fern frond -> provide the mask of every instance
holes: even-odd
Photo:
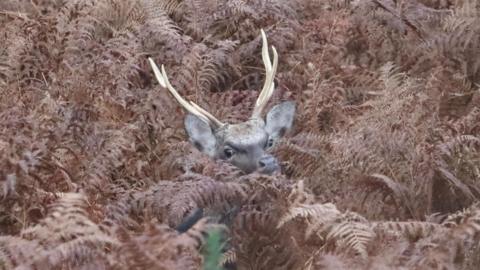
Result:
[[[145,225],[143,230],[139,233],[130,232],[122,228],[118,228],[117,233],[123,244],[118,251],[109,256],[113,266],[117,269],[130,269],[135,268],[150,269],[154,268],[163,269],[198,269],[200,266],[200,255],[197,248],[203,241],[199,236],[203,230],[208,229],[208,224],[205,224],[205,219],[193,226],[191,234],[179,234],[168,226],[156,224],[150,222]]]
[[[237,261],[237,257],[236,253],[234,249],[230,249],[228,250],[222,254],[222,256],[219,262],[219,265],[222,266],[226,265],[227,264],[233,264]]]
[[[110,212],[104,221],[108,223],[124,222],[127,224],[131,223],[130,217],[139,220],[148,219],[153,217],[174,227],[181,223],[192,211],[201,208],[213,213],[222,213],[234,205],[239,204],[248,198],[248,187],[244,184],[232,182],[225,183],[216,181],[205,176],[204,175],[187,175],[183,181],[161,181],[146,191],[131,192],[109,206]]]
[[[409,238],[416,239],[423,237],[427,237],[435,233],[443,231],[442,225],[435,223],[428,222],[410,221],[406,221],[402,222],[398,221],[396,222],[393,221],[389,222],[377,222],[373,223],[373,228],[377,233],[382,234],[400,234],[404,235]]]
[[[31,261],[34,256],[39,253],[44,252],[44,248],[36,241],[31,241],[24,239],[20,237],[8,236],[0,236],[0,265],[1,269],[13,269],[17,266],[22,263]]]
[[[354,222],[347,220],[333,226],[326,238],[326,241],[334,241],[338,244],[340,249],[349,249],[353,250],[357,253],[363,258],[366,259],[368,255],[367,251],[367,247],[376,235],[372,229],[370,224],[361,222]]]
[[[34,226],[23,230],[21,234],[23,238],[38,242],[44,249],[40,252],[32,253],[30,258],[22,263],[25,267],[32,265],[44,265],[52,267],[56,267],[63,264],[74,265],[88,264],[98,258],[106,246],[114,247],[118,242],[89,218],[86,209],[86,200],[84,195],[76,193],[65,193],[58,201],[52,205],[49,215]]]
[[[408,190],[404,185],[393,180],[387,176],[379,174],[373,174],[369,177],[364,177],[357,186],[368,189],[365,195],[363,202],[365,202],[370,194],[378,190],[385,194],[384,198],[392,194],[398,207],[402,206],[409,210],[411,216],[414,216],[414,206],[412,205],[412,201],[408,192]]]
[[[298,217],[312,220],[316,223],[323,224],[328,224],[332,222],[338,218],[342,214],[337,209],[335,205],[330,203],[325,204],[315,204],[311,205],[307,204],[301,204],[297,206],[291,207],[285,215],[281,217],[277,225],[277,228],[281,228],[283,226],[288,222]]]
[[[454,231],[454,233],[464,238],[468,237],[472,237],[476,235],[480,232],[480,211],[477,207],[473,206],[457,213],[449,215],[446,220],[441,224],[444,226],[450,228]]]
[[[450,140],[437,146],[440,152],[449,157],[451,157],[455,151],[459,148],[463,147],[480,148],[480,138],[476,136],[470,135],[460,135],[460,136],[453,138]]]

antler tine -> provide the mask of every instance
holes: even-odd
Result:
[[[162,87],[167,88],[169,91],[175,98],[181,106],[191,113],[197,116],[201,119],[207,123],[213,124],[215,128],[222,127],[224,124],[212,115],[202,108],[193,102],[188,102],[183,98],[180,95],[176,90],[170,83],[165,70],[164,65],[161,66],[162,71],[160,71],[154,61],[150,57],[148,59],[153,70],[156,78],[159,83]]]
[[[267,40],[266,35],[263,29],[261,29],[262,43],[263,41],[262,48],[262,57],[264,64],[266,72],[266,77],[264,85],[261,92],[258,97],[255,106],[254,110],[252,114],[252,118],[260,118],[262,112],[268,101],[271,97],[274,91],[274,79],[276,72],[278,64],[278,55],[276,50],[274,46],[272,46],[273,56],[273,64],[271,63],[270,56],[268,50],[268,44]]]

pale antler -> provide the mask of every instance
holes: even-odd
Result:
[[[168,89],[169,91],[175,98],[178,102],[183,107],[189,112],[195,115],[207,123],[212,124],[214,128],[219,128],[226,125],[220,121],[211,114],[193,102],[192,101],[188,102],[180,96],[180,95],[170,83],[166,73],[163,64],[161,67],[162,70],[161,73],[154,61],[150,57],[148,59],[153,70],[156,78],[161,86]]]
[[[266,35],[262,28],[261,33],[263,45],[262,46],[262,57],[265,67],[266,73],[266,77],[264,85],[262,90],[256,102],[255,107],[252,114],[252,118],[261,118],[261,114],[266,105],[268,101],[271,97],[274,91],[274,79],[278,64],[278,55],[276,50],[274,46],[272,46],[273,56],[273,66],[270,60],[268,49],[268,45]]]

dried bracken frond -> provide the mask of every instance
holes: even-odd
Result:
[[[306,219],[310,219],[314,220],[316,227],[319,224],[329,224],[334,221],[340,216],[341,212],[339,212],[333,204],[324,204],[304,205],[300,204],[300,205],[293,207],[289,209],[286,215],[281,218],[276,228],[282,227],[285,223],[298,217]]]
[[[112,260],[114,269],[133,269],[131,268],[146,269],[156,268],[163,269],[198,269],[201,261],[198,249],[203,242],[202,238],[202,234],[216,226],[206,223],[206,220],[201,220],[193,227],[185,233],[179,235],[177,232],[165,225],[156,225],[149,222],[141,233],[135,234],[121,229],[117,232],[123,244],[120,250],[111,258]]]
[[[442,224],[447,227],[452,228],[455,233],[461,237],[472,237],[480,231],[480,210],[476,207],[472,207],[461,212],[453,214],[447,217],[447,219]]]
[[[57,267],[61,265],[70,265],[73,267],[100,263],[100,258],[106,259],[102,253],[104,248],[113,247],[117,244],[116,240],[112,237],[102,228],[93,222],[86,211],[87,204],[84,195],[75,193],[65,193],[59,200],[51,206],[50,212],[40,223],[21,232],[21,238],[31,241],[28,246],[38,246],[37,251],[32,251],[26,260],[16,261],[17,267]],[[6,249],[10,252],[14,252],[14,250]]]
[[[178,182],[161,181],[148,190],[125,195],[124,198],[109,206],[110,210],[107,214],[108,220],[117,222],[122,220],[128,223],[128,215],[142,219],[146,219],[154,217],[158,220],[174,226],[179,225],[186,216],[199,208],[204,208],[215,213],[219,214],[231,207],[247,199],[247,193],[248,187],[243,184],[230,182],[226,183],[219,182],[201,175],[193,176]]]
[[[476,270],[480,264],[479,217],[480,183],[480,59],[480,6],[477,0],[375,0],[369,1],[317,0],[96,0],[1,0],[0,5],[0,226],[0,269],[200,269],[207,258],[227,268],[250,269],[450,269]],[[191,101],[223,122],[236,123],[250,119],[263,85],[264,89],[256,115],[268,110],[281,101],[295,100],[296,113],[293,128],[267,151],[279,160],[282,171],[274,175],[247,174],[225,161],[212,160],[188,142],[182,109],[172,101],[172,95],[157,83],[148,59],[164,66],[172,86],[186,100]],[[207,233],[221,226],[222,238],[215,258],[203,257],[209,248]],[[273,46],[278,54],[278,69],[273,73]],[[261,29],[268,39],[268,47],[262,40]]]
[[[326,241],[330,241],[335,240],[340,250],[343,248],[354,250],[357,253],[364,259],[368,257],[367,248],[368,244],[371,242],[375,235],[370,225],[361,222],[357,222],[346,220],[346,221],[334,226],[327,236]]]
[[[235,264],[237,260],[236,255],[236,254],[235,250],[231,249],[222,254],[222,257],[219,263],[219,265],[223,266],[229,264]]]
[[[408,221],[400,222],[395,222],[380,222],[374,223],[374,229],[377,233],[394,234],[399,233],[404,235],[408,238],[413,239],[417,239],[422,237],[426,237],[434,233],[439,233],[439,231],[442,231],[442,227],[440,224],[425,222]]]

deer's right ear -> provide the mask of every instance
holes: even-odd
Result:
[[[185,128],[190,140],[198,150],[209,155],[209,156],[213,156],[215,152],[216,139],[211,128],[208,123],[207,123],[198,117],[192,114],[188,114],[184,121]]]
[[[265,128],[271,138],[275,140],[283,136],[285,132],[289,130],[292,126],[295,114],[295,103],[292,101],[286,101],[274,106],[268,113],[266,117],[266,124]]]

